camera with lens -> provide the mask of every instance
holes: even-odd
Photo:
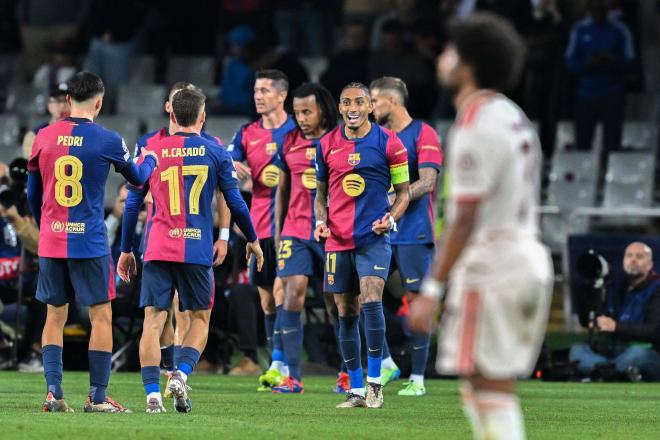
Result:
[[[16,158],[9,165],[9,178],[2,179],[0,182],[0,203],[4,209],[8,209],[14,205],[21,216],[25,216],[28,212],[27,205],[26,191],[28,171],[27,170],[27,160],[23,158]]]
[[[605,314],[607,307],[607,287],[610,283],[611,279],[611,273],[609,264],[605,258],[590,248],[590,250],[579,256],[576,262],[576,270],[582,282],[582,306],[578,310],[578,315],[581,325],[589,329],[589,339],[591,343],[593,331],[596,327],[596,318],[601,315]]]

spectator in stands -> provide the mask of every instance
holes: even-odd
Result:
[[[342,33],[342,42],[339,50],[329,61],[327,69],[320,78],[320,82],[329,90],[334,97],[338,100],[342,89],[345,85],[353,81],[357,81],[365,84],[369,82],[368,70],[369,56],[370,52],[368,44],[368,29],[364,22],[355,20],[345,23]]]
[[[88,53],[84,63],[84,68],[99,75],[102,79],[105,86],[104,109],[112,111],[115,107],[117,94],[120,86],[128,81],[129,77],[130,58],[134,50],[134,39],[141,14],[140,2],[134,2],[130,0],[115,0],[111,2],[104,0],[92,0],[86,22],[88,30],[91,34],[91,41]]]
[[[404,40],[408,43],[412,41],[413,34],[416,22],[421,18],[420,13],[420,9],[417,4],[417,0],[396,0],[395,7],[383,13],[376,18],[373,25],[371,34],[370,45],[372,50],[378,50],[382,48],[382,41],[383,25],[391,20],[398,21],[401,25]]]
[[[32,152],[33,145],[36,135],[40,129],[53,123],[60,119],[69,116],[70,110],[70,106],[66,98],[68,91],[66,83],[61,83],[56,87],[51,89],[47,107],[50,117],[49,121],[42,123],[26,132],[23,139],[22,145],[23,157],[28,160]]]
[[[87,11],[88,1],[84,0],[20,0],[17,7],[23,47],[23,58],[27,77],[31,78],[39,66],[48,61],[48,48],[53,42],[74,38],[84,20]]]
[[[255,52],[256,32],[250,27],[246,25],[240,25],[231,30],[226,37],[229,55],[223,72],[219,95],[215,101],[209,104],[213,113],[224,114],[252,115],[254,111],[254,77],[255,71],[251,64],[254,62]]]
[[[328,0],[305,0],[301,1],[291,0],[280,0],[275,15],[276,27],[280,44],[288,50],[314,57],[321,57],[325,55],[325,42],[326,36],[324,14],[327,9]],[[299,50],[304,47],[304,51]]]
[[[417,52],[414,46],[406,44],[401,23],[395,20],[391,20],[384,23],[382,29],[382,40],[381,49],[371,53],[369,61],[369,76],[371,80],[384,76],[391,76],[400,78],[407,84],[410,96],[408,109],[413,117],[429,117],[434,101],[428,102],[428,96],[436,97],[428,91],[435,91],[435,74],[434,65]]]
[[[652,251],[645,243],[633,242],[626,248],[623,261],[623,268],[627,278],[626,289],[617,297],[612,298],[611,314],[596,317],[596,328],[599,332],[609,335],[607,347],[584,344],[576,344],[570,348],[570,361],[577,361],[580,372],[586,375],[590,374],[605,363],[612,364],[618,373],[632,380],[660,381],[660,276],[653,271],[653,262]]]
[[[66,41],[58,41],[51,47],[50,60],[39,67],[32,81],[33,87],[41,91],[46,96],[51,96],[59,89],[61,84],[65,83],[76,73],[77,69],[73,61],[73,49],[70,42]]]
[[[577,76],[578,82],[575,115],[576,147],[581,150],[591,149],[596,123],[603,122],[603,149],[606,153],[620,149],[625,100],[625,75],[633,66],[635,55],[632,36],[628,28],[620,20],[608,16],[608,0],[590,0],[589,7],[590,15],[573,27],[566,53],[566,62],[569,70]]]

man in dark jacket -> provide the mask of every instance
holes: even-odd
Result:
[[[579,370],[584,374],[590,374],[598,364],[609,361],[613,364],[617,372],[634,380],[642,379],[652,381],[660,381],[660,275],[652,271],[653,265],[652,251],[645,243],[633,242],[626,249],[622,266],[629,280],[620,305],[614,308],[613,317],[603,315],[596,318],[597,331],[612,335],[613,349],[608,353],[601,353],[588,344],[578,344],[571,347],[569,360],[577,361]]]

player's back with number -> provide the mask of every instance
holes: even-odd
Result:
[[[41,233],[39,247],[39,256],[57,258],[91,258],[109,254],[104,221],[104,192],[106,180],[112,164],[119,173],[131,165],[130,154],[123,140],[119,135],[83,118],[67,118],[40,130],[35,140],[33,153],[29,166],[30,171],[40,171],[43,184],[43,202],[41,214]]]
[[[212,261],[213,225],[212,203],[216,188],[226,189],[235,185],[236,175],[230,155],[210,138],[191,133],[176,133],[153,144],[150,149],[159,156],[159,170],[151,176],[148,182],[154,201],[155,208],[150,236],[145,255],[145,261],[156,260],[200,264],[210,266]]]

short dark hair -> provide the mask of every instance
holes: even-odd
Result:
[[[184,89],[175,94],[172,101],[172,108],[177,124],[183,127],[189,127],[194,125],[202,108],[205,104],[206,98],[204,94],[195,90],[188,89]]]
[[[67,81],[68,94],[75,102],[83,102],[99,95],[104,94],[105,90],[103,82],[99,76],[93,73],[86,71],[82,71],[77,73]]]
[[[331,94],[323,85],[316,83],[303,83],[294,90],[293,95],[294,98],[304,98],[310,96],[314,96],[317,104],[321,110],[322,118],[321,124],[328,131],[333,129],[336,127],[339,116],[337,105]]]
[[[452,19],[448,26],[448,40],[454,44],[462,61],[472,67],[474,77],[479,88],[487,88],[505,91],[515,87],[520,77],[524,64],[526,50],[524,42],[508,20],[489,13],[475,13],[464,19]]]
[[[401,100],[401,104],[406,105],[409,95],[406,83],[402,80],[400,78],[388,76],[384,76],[377,79],[371,82],[370,86],[370,90],[376,89],[381,90],[386,90],[395,92],[399,96]]]
[[[370,97],[370,92],[368,87],[364,84],[360,82],[350,82],[341,89],[340,95],[347,89],[351,88],[355,88],[363,90],[366,94],[366,95]]]
[[[275,69],[264,69],[256,72],[255,76],[255,80],[262,79],[269,79],[273,81],[274,87],[280,91],[288,91],[289,85],[289,81],[287,75],[283,72],[279,70]]]
[[[169,90],[168,97],[174,92],[175,92],[187,89],[201,92],[201,89],[193,84],[189,82],[185,81],[180,81],[173,83]]]

